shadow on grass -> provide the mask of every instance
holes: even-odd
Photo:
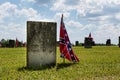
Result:
[[[23,70],[34,71],[43,70],[50,69],[56,66],[54,65],[43,65],[39,67],[34,67],[36,66],[32,67],[24,67],[18,68],[18,71],[25,71]]]
[[[33,71],[44,70],[54,68],[56,68],[56,70],[62,69],[68,67],[72,65],[75,65],[77,63],[57,63],[57,65],[45,65],[38,67],[22,67],[18,68],[18,71],[25,71],[23,70]]]
[[[57,63],[56,69],[58,70],[61,69],[71,66],[77,64],[75,63]]]

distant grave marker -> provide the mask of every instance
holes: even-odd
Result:
[[[15,41],[13,40],[9,40],[9,42],[8,47],[12,48],[15,47]]]
[[[92,38],[85,37],[84,43],[84,47],[87,48],[92,48]]]
[[[92,48],[93,45],[95,45],[95,41],[94,43],[93,38],[91,35],[91,34],[90,32],[88,37],[85,37],[84,43],[84,47],[87,48]]]
[[[39,22],[31,21],[27,21],[27,67],[38,67],[42,65],[55,65],[56,63],[56,25],[58,25],[54,22]]]
[[[79,46],[79,41],[75,41],[75,46]]]
[[[118,44],[120,48],[120,35],[119,37],[119,41],[118,39],[119,43]]]
[[[106,46],[111,46],[111,40],[109,39],[107,39],[106,44]]]

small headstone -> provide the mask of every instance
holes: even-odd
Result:
[[[0,41],[0,47],[2,47],[2,43]]]
[[[84,47],[87,48],[92,48],[92,38],[85,37],[84,43]]]
[[[118,44],[120,48],[120,35],[119,37],[119,43]]]
[[[111,46],[111,40],[109,39],[107,39],[106,44],[106,46]]]
[[[13,40],[9,40],[9,42],[8,47],[12,48],[15,47],[15,41]]]
[[[54,22],[42,22],[28,21],[27,24],[27,67],[38,67],[42,65],[55,65],[56,63],[56,25],[58,25]]]
[[[79,41],[75,41],[75,45],[78,46],[79,46]]]

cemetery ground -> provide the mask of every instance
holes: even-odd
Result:
[[[27,69],[26,66],[26,48],[0,48],[0,80],[120,80],[120,48],[117,46],[94,46],[93,48],[89,49],[87,49],[83,47],[73,47],[73,49],[76,55],[79,57],[80,61],[79,63],[73,63],[66,60],[65,59],[65,63],[63,63],[63,58],[62,60],[59,56],[60,54],[59,52],[59,48],[57,48],[57,67],[53,67],[49,68],[43,66],[37,69]]]

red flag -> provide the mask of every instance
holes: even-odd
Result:
[[[16,39],[16,47],[18,47],[19,42],[17,38]]]
[[[60,49],[61,57],[64,58],[68,59],[69,61],[78,62],[79,62],[79,60],[75,54],[74,53],[72,49],[72,47],[67,33],[63,20],[63,15],[62,15],[60,27]]]

